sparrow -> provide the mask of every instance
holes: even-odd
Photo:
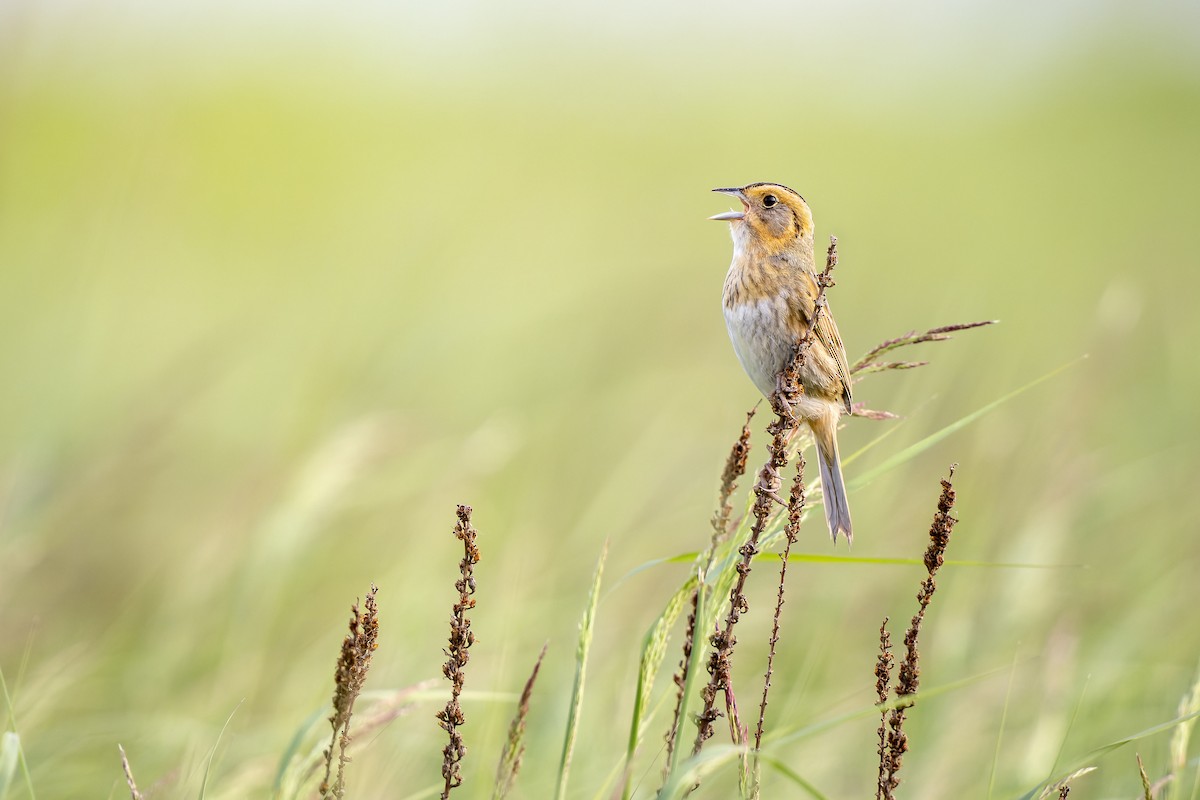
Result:
[[[712,191],[740,199],[743,209],[717,214],[708,219],[729,222],[734,252],[723,290],[723,311],[732,344],[739,361],[760,392],[769,400],[779,389],[779,376],[810,325],[818,292],[817,271],[814,254],[814,226],[810,208],[800,193],[777,183],[754,183],[738,188],[719,188]],[[818,318],[807,359],[799,375],[803,392],[791,405],[792,415],[810,427],[817,449],[827,525],[835,543],[840,532],[852,540],[852,527],[838,452],[837,429],[841,414],[852,414],[851,384],[846,353],[830,308],[827,303]]]

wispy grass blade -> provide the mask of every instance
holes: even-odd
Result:
[[[1058,774],[1058,766],[1062,759],[1063,753],[1070,735],[1078,719],[1088,688],[1090,684],[1091,676],[1089,675],[1085,678],[1084,683],[1074,707],[1073,711],[1054,761],[1050,770],[1047,780],[1051,780],[1052,776]]]
[[[1056,796],[1061,799],[1068,797],[1070,790],[1070,784],[1078,778],[1095,771],[1097,767],[1089,766],[1077,770],[1061,779],[1056,783],[1046,786],[1036,800],[1045,800]]]
[[[606,540],[596,566],[588,602],[579,627],[580,631],[576,654],[576,669],[568,720],[563,746],[555,795],[556,800],[562,800],[565,796],[571,762],[576,739],[585,686],[587,661],[593,636],[594,623],[608,547]]]
[[[665,784],[657,796],[655,800],[675,800],[683,797],[706,776],[710,775],[735,760],[740,760],[745,751],[744,747],[734,745],[710,745],[679,763],[669,775]]]
[[[244,699],[240,701],[227,718],[214,743],[208,755],[199,793],[199,799],[204,800],[206,795],[207,785],[212,769],[216,753],[220,743],[233,718],[244,702]]]
[[[788,561],[819,564],[851,564],[901,566],[920,566],[924,563],[922,559],[906,557],[867,557],[812,553],[790,553]],[[1084,563],[1043,564],[1019,562],[994,562],[986,561],[945,559],[944,564],[949,566],[1006,569],[1086,569],[1088,565]],[[669,558],[656,560],[655,564],[674,563],[685,563],[694,561],[695,553],[683,553]],[[761,553],[755,557],[755,561],[770,559],[777,560],[780,555],[771,553]]]
[[[1200,717],[1200,710],[1197,710],[1116,740],[1094,749],[1078,759],[1055,780],[1059,780],[1100,759],[1112,752],[1131,743],[1154,736],[1172,729],[1181,724]],[[1043,781],[1028,792],[1020,796],[1020,800],[1034,800],[1043,789],[1055,781]]]
[[[328,706],[316,709],[298,726],[280,759],[272,785],[272,796],[278,800],[292,800],[301,796],[304,784],[324,765],[328,739],[317,731],[320,722],[328,720]],[[431,678],[408,687],[362,691],[358,697],[358,703],[366,707],[356,714],[356,735],[350,744],[366,740],[369,735],[414,709],[418,703],[434,701],[443,706],[450,696],[450,688],[435,690],[440,680]],[[509,703],[516,701],[516,695],[511,693],[475,692],[467,690],[460,695],[460,700]]]
[[[26,790],[31,800],[36,800],[36,796],[22,745],[20,740],[13,701],[2,669],[0,669],[0,690],[2,690],[5,703],[6,716],[11,730],[5,733],[5,738],[3,743],[5,747],[4,754],[7,759],[10,749],[14,753],[23,775]],[[11,780],[5,786],[11,786]],[[3,793],[0,793],[0,800],[3,798]]]
[[[21,751],[20,737],[16,732],[6,731],[0,737],[0,800],[4,800],[7,796],[9,789],[13,786]]]
[[[1009,667],[1004,666],[929,689],[923,689],[916,693],[902,698],[895,698],[884,704],[877,703],[862,707],[825,720],[805,725],[787,726],[779,728],[764,736],[764,751],[770,751],[799,740],[810,737],[859,719],[878,716],[881,711],[888,710],[902,704],[911,705],[918,702],[925,703],[935,697],[958,690],[1008,671]]]
[[[297,777],[294,773],[301,759],[300,750],[328,711],[323,707],[312,712],[296,730],[280,758],[272,788],[272,796],[278,798],[294,797],[300,792]]]
[[[1008,393],[922,439],[888,458],[884,462],[848,481],[847,491],[855,491],[864,487],[880,476],[906,463],[933,446],[1008,401],[1054,377],[1083,360],[1087,356],[1081,356]]]
[[[809,796],[815,800],[829,800],[829,798],[810,782],[778,758],[772,756],[760,755],[761,762],[769,766],[780,774],[786,777]]]
[[[996,776],[998,768],[1002,741],[1006,726],[1007,717],[1010,705],[1013,684],[1017,663],[1015,652],[1011,667],[999,726],[997,731],[992,763],[989,776],[987,799],[991,800],[993,795]]]
[[[1182,797],[1183,787],[1183,775],[1187,766],[1187,756],[1191,734],[1196,722],[1194,718],[1178,725],[1172,737],[1170,746],[1172,779],[1167,794],[1168,800],[1178,800]],[[1200,711],[1200,667],[1198,667],[1191,689],[1181,700],[1177,713],[1180,716]],[[1198,770],[1198,779],[1200,779],[1200,770]]]
[[[885,427],[881,433],[861,447],[848,455],[842,461],[843,468],[848,466],[879,445],[901,428],[907,422],[907,418],[898,418],[891,424]]]

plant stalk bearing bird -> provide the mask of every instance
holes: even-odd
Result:
[[[736,355],[755,385],[768,399],[779,390],[778,378],[809,326],[819,291],[814,254],[814,229],[811,211],[803,197],[793,190],[776,183],[755,183],[739,188],[720,188],[713,191],[739,198],[744,209],[714,215],[709,219],[729,222],[734,249],[723,292],[724,315]],[[842,532],[850,542],[852,527],[839,460],[837,429],[841,413],[851,414],[851,383],[845,350],[828,304],[818,318],[808,357],[799,375],[803,391],[791,412],[810,427],[817,447],[826,518],[833,540]]]

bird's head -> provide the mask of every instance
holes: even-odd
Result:
[[[780,184],[759,182],[739,188],[719,188],[712,191],[739,198],[744,208],[740,211],[731,211],[715,215],[708,219],[730,222],[735,241],[740,245],[755,243],[770,252],[778,252],[792,246],[798,240],[813,239],[813,222],[810,209],[803,197],[793,190]]]

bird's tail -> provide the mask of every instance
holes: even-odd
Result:
[[[832,419],[813,422],[812,427],[818,453],[818,462],[821,476],[824,508],[829,529],[835,543],[840,532],[845,534],[848,543],[852,541],[852,523],[846,497],[846,492],[840,465],[836,431],[836,416]]]

